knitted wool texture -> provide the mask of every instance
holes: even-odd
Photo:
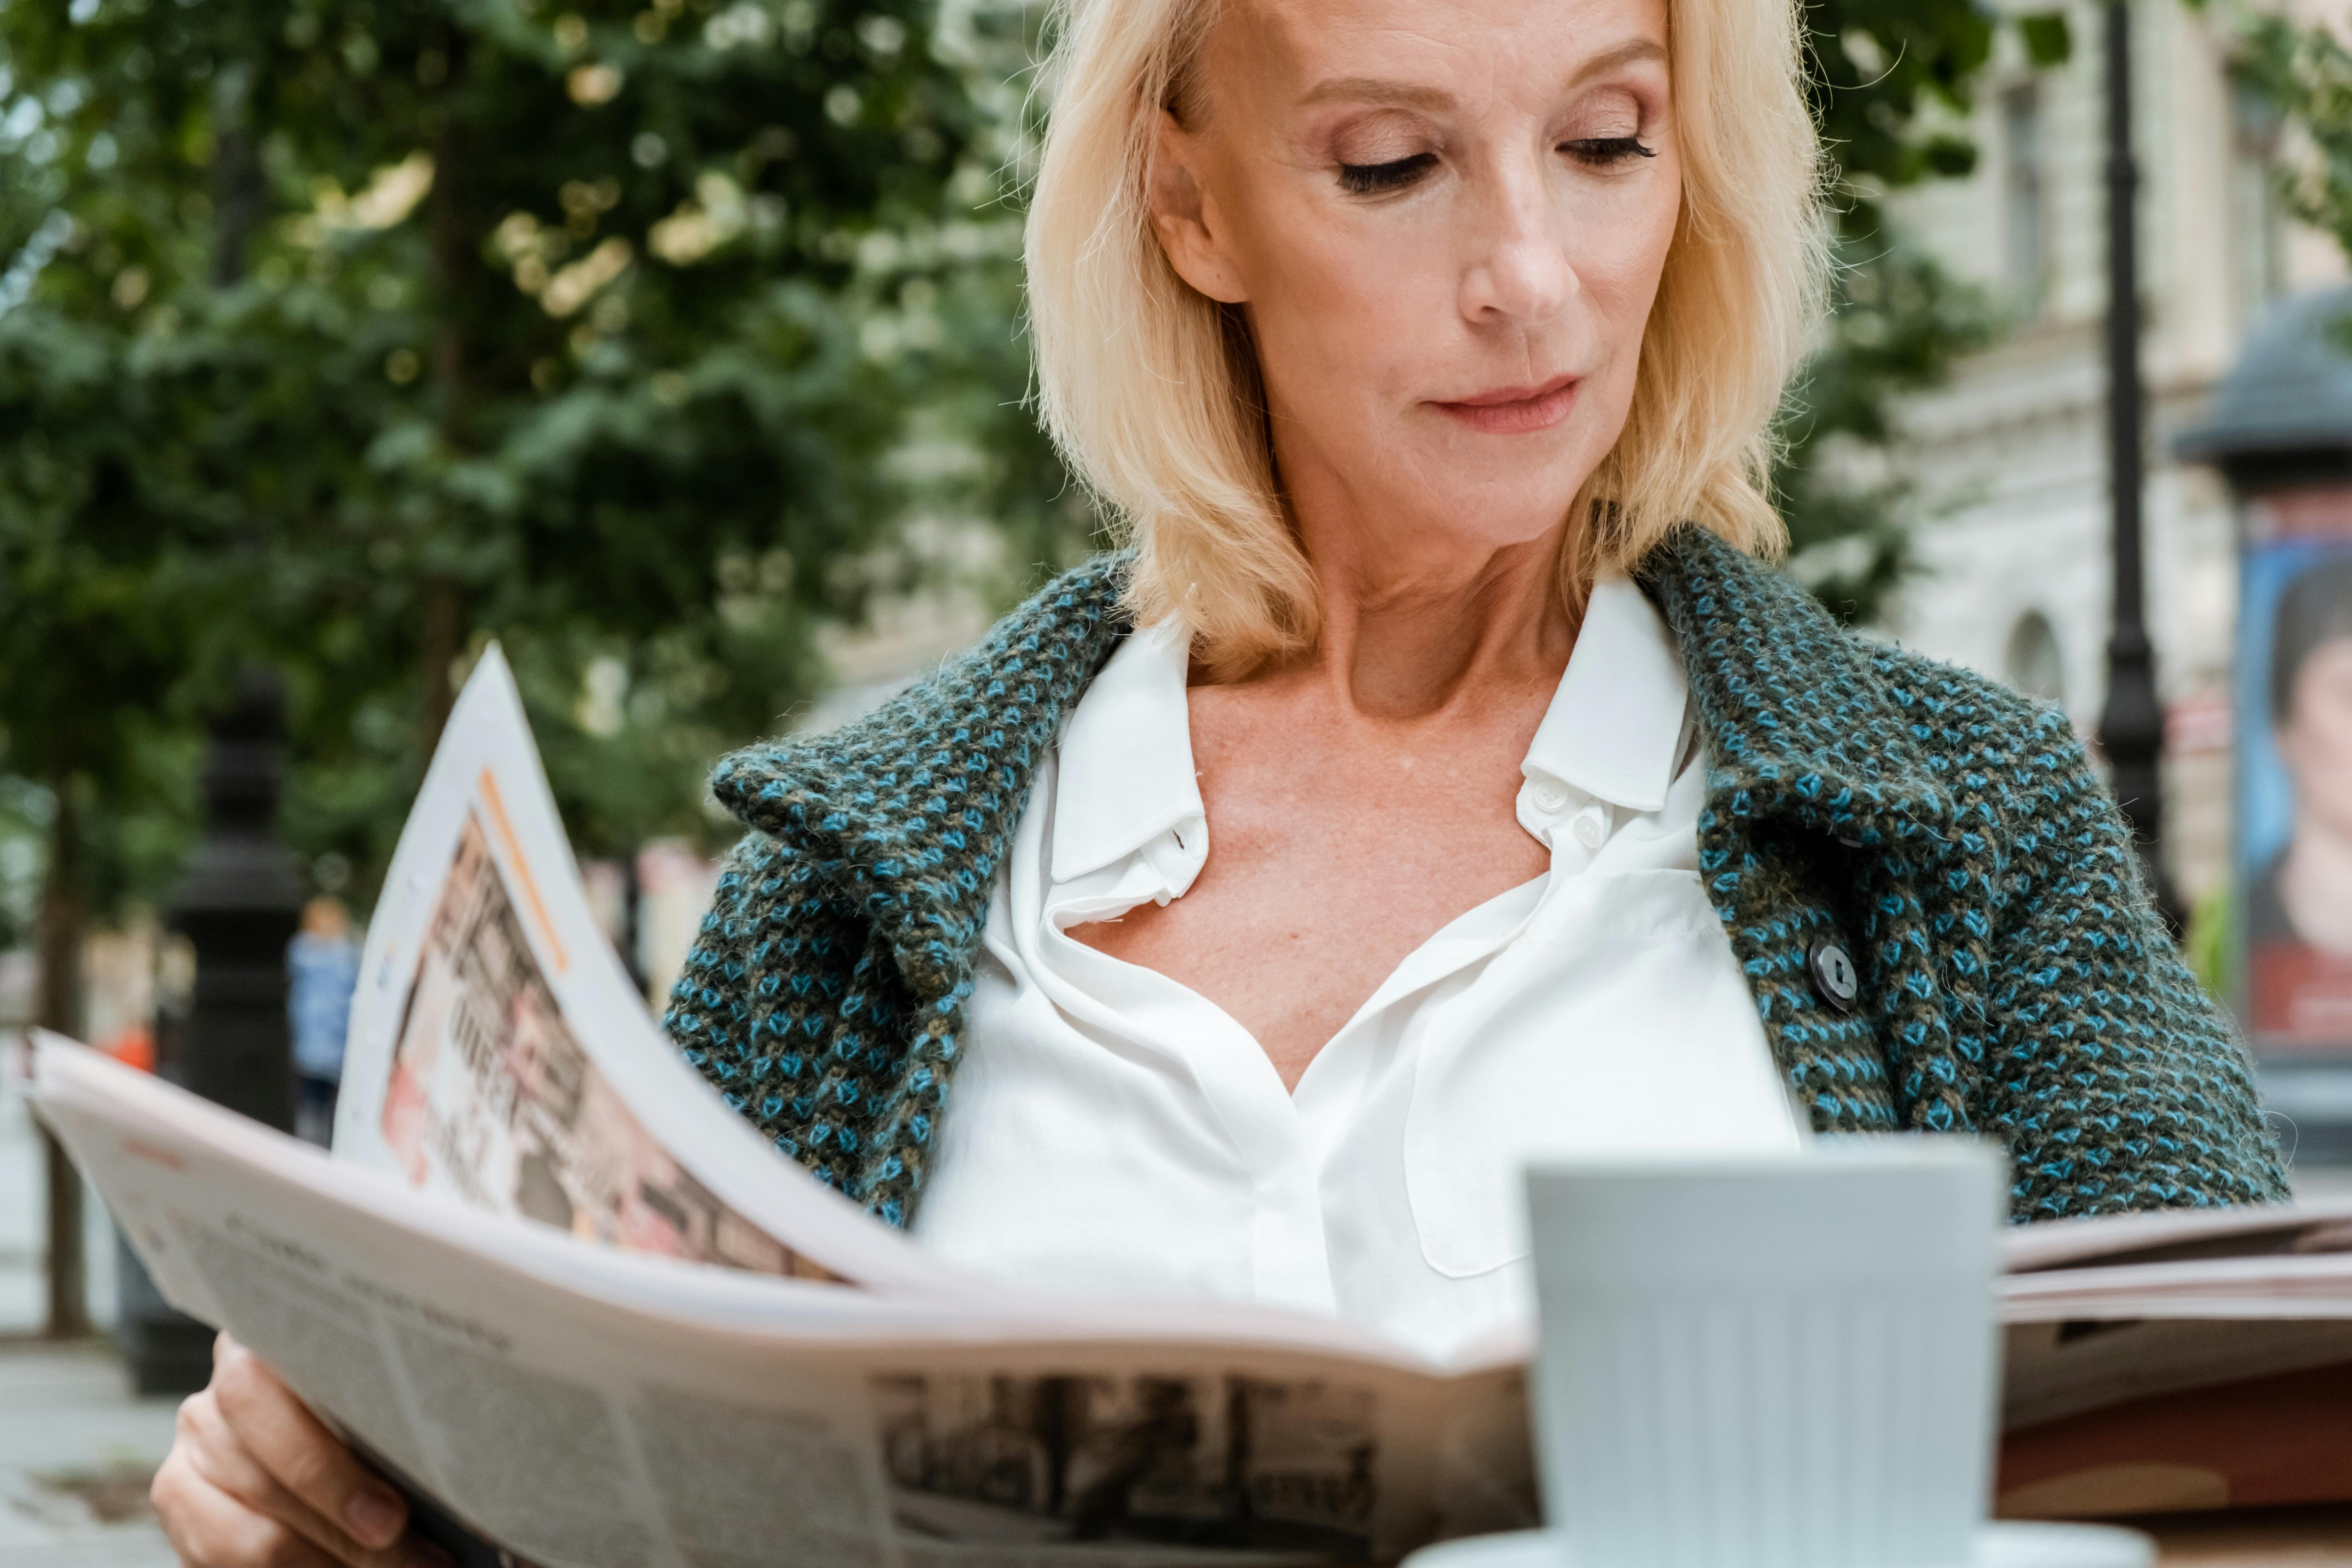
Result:
[[[2153,910],[2126,826],[2063,716],[1982,678],[1844,633],[1790,581],[1692,527],[1654,554],[1643,580],[1678,638],[1711,762],[1698,863],[1782,1070],[1818,1131],[1974,1131],[2001,1141],[2013,1161],[2012,1215],[2020,1220],[2282,1198],[2285,1184],[2243,1050],[2182,963]],[[963,1042],[960,1033],[989,899],[1043,754],[1121,636],[1117,559],[1102,558],[1066,575],[999,624],[980,646],[870,716],[832,733],[754,745],[719,764],[713,791],[751,829],[733,852],[664,1021],[686,1057],[785,1154],[896,1226],[914,1215]],[[1853,1012],[1834,1008],[1814,986],[1807,953],[1822,938],[1847,947],[1864,983]]]

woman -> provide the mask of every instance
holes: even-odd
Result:
[[[2276,1197],[2283,1181],[2242,1054],[2183,969],[2150,910],[2125,830],[2062,718],[1972,676],[1843,635],[1759,558],[1781,538],[1763,489],[1766,426],[1817,308],[1822,235],[1791,6],[1735,0],[1071,0],[1028,237],[1045,417],[1134,542],[1052,585],[940,676],[848,730],[729,758],[715,788],[750,826],[667,1018],[687,1054],[786,1154],[948,1256],[1065,1289],[1192,1291],[1345,1311],[1435,1346],[1517,1311],[1526,1269],[1507,1194],[1517,1162],[1537,1149],[1778,1148],[1843,1130],[1976,1130],[2011,1148],[2019,1218]],[[394,1562],[400,1514],[251,1357],[231,1346],[156,1487],[165,1523],[191,1563]]]

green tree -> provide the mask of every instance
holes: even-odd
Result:
[[[87,923],[164,872],[184,839],[191,758],[185,722],[171,699],[189,668],[200,662],[205,607],[219,590],[218,579],[170,514],[170,499],[145,481],[137,438],[143,386],[108,335],[15,312],[0,318],[0,426],[9,430],[13,458],[0,468],[0,745],[8,773],[37,787],[37,804],[20,787],[7,788],[16,829],[37,826],[45,841],[37,920],[42,970],[42,1022],[55,1029],[79,1029],[79,951]]]
[[[23,317],[84,331],[142,391],[137,424],[121,426],[136,482],[168,497],[174,527],[205,535],[242,567],[223,638],[289,668],[301,772],[289,818],[306,845],[379,864],[463,668],[488,636],[502,638],[524,681],[562,799],[590,853],[699,823],[698,773],[718,745],[770,726],[816,683],[810,633],[827,616],[853,615],[877,578],[862,569],[907,498],[885,458],[920,420],[969,422],[976,354],[1011,335],[1007,219],[993,209],[995,155],[962,68],[938,56],[921,0],[231,0],[193,7],[151,0],[0,6],[0,159],[16,188],[0,205],[0,245]]]
[[[2262,15],[2247,24],[2239,67],[2242,78],[2263,93],[2306,138],[2306,154],[2279,171],[2279,188],[2292,215],[2330,234],[2347,256],[2352,258],[2352,52],[2336,32],[2323,25],[2298,26],[2286,18]]]

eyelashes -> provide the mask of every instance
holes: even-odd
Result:
[[[1434,153],[1425,153],[1376,164],[1339,164],[1338,179],[1342,190],[1352,195],[1374,195],[1401,190],[1416,183],[1437,166],[1438,159]],[[1656,157],[1656,150],[1630,136],[1579,139],[1559,143],[1559,149],[1587,166],[1598,169],[1623,165],[1634,158],[1648,159]]]
[[[1434,153],[1423,153],[1402,159],[1376,164],[1339,164],[1339,179],[1342,189],[1352,195],[1366,195],[1401,189],[1416,182],[1438,163]]]
[[[1622,163],[1633,158],[1651,159],[1657,155],[1654,148],[1643,144],[1637,136],[1628,135],[1620,137],[1583,139],[1561,143],[1562,148],[1583,162],[1595,166],[1609,166]]]

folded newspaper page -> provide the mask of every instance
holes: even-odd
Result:
[[[1109,1304],[983,1292],[875,1291],[628,1252],[415,1191],[397,1174],[352,1166],[66,1041],[37,1041],[29,1095],[100,1192],[169,1300],[251,1345],[317,1410],[467,1528],[542,1568],[745,1568],[772,1563],[953,1568],[1391,1561],[1428,1540],[1534,1522],[1522,1353],[1483,1364],[1439,1366],[1339,1321],[1214,1304]]]
[[[803,1179],[668,1046],[596,920],[579,877],[508,665],[493,644],[464,686],[398,844],[368,933],[352,1011],[334,1137],[336,1155],[497,1215],[527,1217],[631,1250],[873,1287],[948,1282],[918,1249],[813,1179]]]
[[[2032,1226],[2010,1237],[2003,1310],[2011,1318],[1997,1506],[2008,1517],[2079,1518],[2352,1500],[2352,1200],[2297,1205],[2155,1213]]]

